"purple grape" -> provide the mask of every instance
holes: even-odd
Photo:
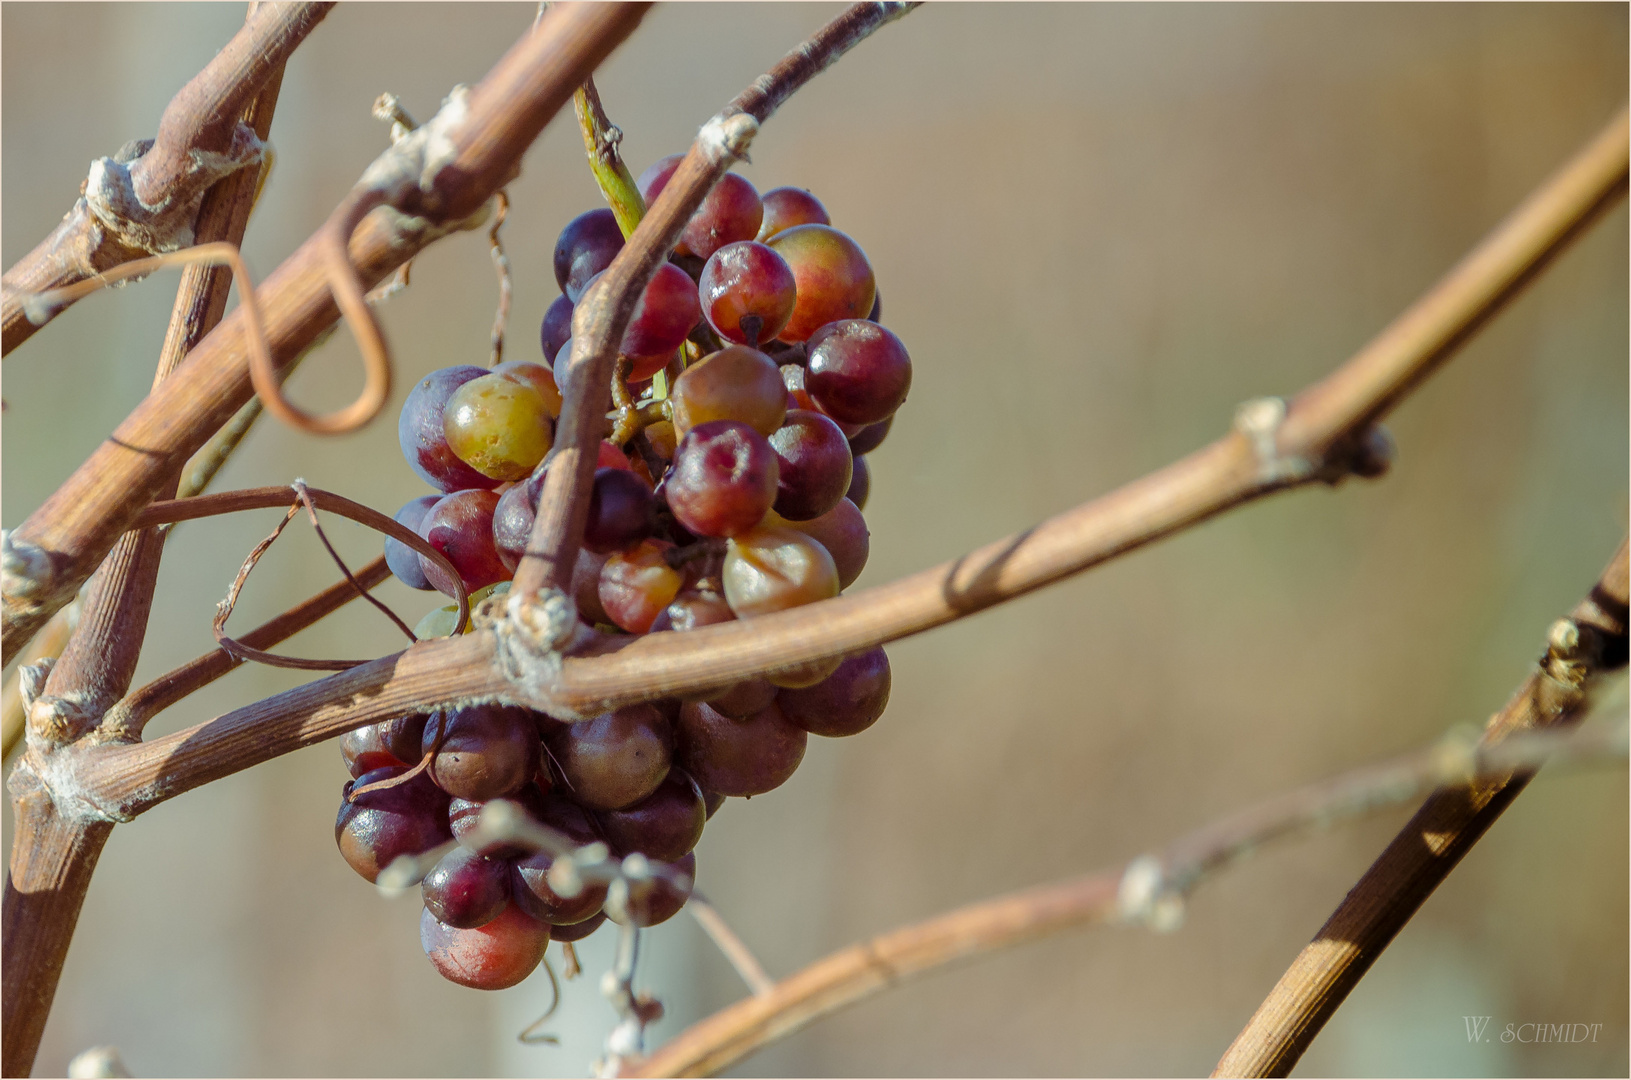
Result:
[[[388,536],[384,539],[384,553],[388,568],[404,584],[413,589],[430,591],[435,589],[422,570],[419,553],[404,543]],[[425,516],[442,496],[433,494],[420,496],[408,502],[394,515],[394,520],[416,534]]]
[[[769,438],[777,460],[778,487],[774,503],[775,512],[790,521],[810,520],[828,512],[843,499],[852,479],[852,458],[845,435],[831,419],[817,412],[796,409],[789,412],[783,425]]]
[[[775,500],[777,491],[777,466],[775,453],[767,439],[745,423],[721,419],[694,426],[678,444],[673,465],[664,484],[668,505],[681,525],[698,536],[727,537],[741,534],[758,525]]]
[[[870,489],[870,467],[865,456],[855,456],[852,463],[852,479],[845,496],[859,510],[864,510]]]
[[[549,743],[572,801],[594,810],[611,810],[631,806],[656,790],[669,770],[674,736],[668,720],[653,705],[643,704],[623,708],[569,726]]]
[[[493,518],[501,497],[489,490],[469,489],[445,496],[433,505],[421,521],[419,533],[432,547],[446,557],[460,577],[467,592],[509,579],[511,575],[494,545]],[[421,567],[428,581],[445,595],[456,596],[455,587],[441,568],[424,556],[420,556]]]
[[[699,293],[705,317],[716,332],[726,340],[755,348],[774,339],[792,316],[796,299],[796,287],[791,269],[780,255],[762,243],[742,241],[721,246],[708,260],[699,279]]]
[[[535,476],[516,484],[501,495],[494,511],[492,527],[493,542],[501,562],[512,575],[523,554],[534,523],[537,501],[535,482],[539,479]]]
[[[881,646],[844,659],[834,673],[815,685],[797,689],[783,689],[776,700],[786,718],[812,734],[832,737],[854,735],[871,726],[885,710],[891,686],[891,672],[888,659]]]
[[[553,365],[563,345],[570,340],[572,332],[571,324],[574,307],[573,301],[563,294],[555,299],[547,310],[541,326],[541,343],[543,355],[549,364]]]
[[[655,501],[652,491],[641,478],[629,470],[616,468],[602,468],[595,471],[583,541],[584,546],[593,552],[605,554],[624,550],[651,535],[656,530]]]
[[[726,797],[715,792],[703,791],[705,806],[705,819],[710,820],[725,801]]]
[[[888,434],[894,418],[893,415],[884,420],[866,427],[849,439],[851,454],[857,456],[869,453],[883,443]]]
[[[695,855],[692,851],[672,864],[674,870],[685,877],[688,883],[682,890],[664,879],[655,878],[630,883],[627,910],[628,921],[637,926],[646,927],[657,925],[673,917],[684,905],[689,898],[694,884],[696,861]],[[608,917],[619,924],[625,920],[607,911]]]
[[[584,890],[576,897],[562,897],[548,885],[547,876],[555,858],[547,852],[538,852],[514,861],[511,879],[512,895],[517,905],[534,918],[555,925],[569,925],[589,919],[600,911],[606,892],[606,886],[586,883]],[[562,834],[577,847],[599,840],[592,822],[583,810],[562,798],[552,795],[546,798],[546,805],[540,823]]]
[[[599,912],[590,918],[570,925],[554,925],[551,929],[551,940],[563,943],[578,942],[588,937],[606,921],[605,912]]]
[[[805,754],[808,734],[788,720],[774,703],[742,721],[728,718],[705,703],[683,704],[678,726],[679,748],[676,761],[706,790],[725,795],[750,796],[771,791],[790,778]]]
[[[496,859],[509,859],[530,853],[528,848],[506,841],[502,841],[476,847],[473,836],[485,802],[454,798],[449,803],[448,816],[452,834],[465,848]],[[536,783],[529,783],[518,793],[509,797],[511,801],[516,802],[531,819],[541,823],[549,805],[545,791]]]
[[[444,423],[444,410],[455,391],[467,381],[490,374],[487,369],[470,365],[458,365],[433,371],[418,382],[408,394],[399,417],[398,434],[401,450],[412,470],[431,486],[443,492],[452,492],[464,489],[489,489],[501,482],[483,475],[458,458],[447,444]]]
[[[608,207],[589,211],[576,217],[562,230],[554,250],[553,265],[557,283],[571,304],[576,304],[592,279],[607,268],[624,245],[624,237],[612,211]]]
[[[729,689],[708,699],[707,703],[714,711],[733,719],[745,719],[769,706],[776,698],[778,687],[763,678],[751,678],[736,684]]]
[[[393,766],[371,771],[345,785],[335,828],[336,842],[345,861],[361,876],[373,883],[382,871],[401,855],[421,855],[452,838],[447,815],[448,797],[422,774],[396,786],[364,793],[352,799],[353,790],[402,775],[407,769]]]
[[[693,848],[701,836],[706,818],[706,808],[702,791],[691,777],[680,769],[671,769],[662,784],[649,796],[627,809],[603,812],[596,816],[606,839],[620,854],[638,852],[658,861],[670,862],[679,859]]]
[[[865,319],[848,319],[824,325],[808,338],[807,390],[824,413],[845,423],[872,424],[889,418],[905,400],[911,384],[911,362],[902,342],[893,332]]]
[[[427,721],[422,739],[423,752],[436,754],[427,774],[450,795],[466,800],[483,801],[520,792],[537,771],[541,743],[531,710],[497,705],[478,705],[432,713]]]
[[[378,768],[393,766],[411,766],[421,759],[420,740],[425,721],[424,714],[411,714],[396,719],[354,729],[341,737],[340,744],[343,760],[353,778]]]
[[[422,895],[426,909],[441,923],[459,929],[472,929],[490,922],[499,915],[510,902],[510,868],[506,862],[477,854],[463,847],[455,847],[437,863],[421,882]]]

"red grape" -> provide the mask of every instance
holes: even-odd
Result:
[[[696,861],[694,853],[688,853],[672,864],[674,870],[686,878],[688,885],[682,889],[661,878],[652,878],[636,882],[630,880],[627,906],[627,920],[636,926],[645,927],[657,925],[673,917],[689,899],[694,883]],[[612,912],[607,911],[608,917],[621,924],[625,920]]]
[[[674,462],[665,482],[666,499],[678,523],[697,536],[725,537],[747,532],[762,520],[777,496],[777,466],[775,453],[767,439],[749,426],[735,421],[721,420],[702,424],[690,430],[677,446]]]
[[[815,685],[798,689],[783,689],[776,700],[786,718],[810,733],[830,737],[854,735],[871,726],[885,710],[891,686],[891,673],[888,659],[880,646],[843,660],[833,674]]]
[[[743,720],[728,718],[704,702],[682,704],[677,731],[679,748],[675,760],[706,790],[728,796],[750,796],[765,793],[781,785],[793,774],[804,756],[808,734],[788,720],[774,703]]]
[[[778,337],[787,342],[803,342],[822,326],[834,321],[860,318],[871,310],[875,297],[875,277],[863,250],[847,235],[829,226],[812,224],[792,227],[771,238],[767,244],[785,259],[794,274],[797,296],[794,313]]]
[[[408,394],[399,417],[398,430],[399,443],[403,454],[413,471],[433,487],[443,492],[450,492],[471,488],[493,488],[499,481],[480,473],[461,460],[447,444],[444,427],[444,411],[449,400],[460,386],[472,380],[490,374],[487,369],[470,365],[459,365],[433,371],[418,382]]]
[[[428,908],[422,912],[420,931],[422,948],[442,977],[460,985],[477,989],[498,990],[517,985],[535,970],[543,957],[550,939],[550,927],[530,917],[515,905],[510,905],[491,921],[475,929],[459,929],[439,922]]]
[[[414,765],[421,759],[420,740],[426,717],[418,713],[351,730],[341,737],[340,744],[343,759],[352,778],[381,767]]]
[[[422,895],[426,909],[443,925],[460,929],[472,929],[492,921],[510,902],[510,868],[504,861],[477,854],[463,847],[455,847],[437,863],[421,882]]]
[[[783,258],[761,242],[742,241],[721,247],[707,261],[699,282],[699,293],[705,318],[721,337],[730,341],[755,347],[773,340],[793,314],[796,298],[796,287],[792,272]]]
[[[605,811],[597,817],[606,840],[620,853],[638,852],[658,861],[670,862],[680,858],[694,847],[702,834],[706,816],[706,809],[701,790],[690,776],[681,769],[671,769],[660,786],[643,800],[623,810]]]
[[[808,520],[830,511],[844,497],[852,478],[851,454],[844,434],[833,421],[818,412],[795,409],[788,413],[784,425],[769,438],[776,456],[778,483],[774,504],[776,513],[789,520]]]
[[[466,800],[483,801],[520,792],[531,779],[537,768],[541,740],[530,710],[496,705],[479,705],[432,713],[426,723],[421,744],[424,753],[436,752],[427,774],[450,795]]]
[[[493,519],[500,497],[491,491],[471,489],[444,496],[428,511],[421,524],[420,535],[451,562],[469,592],[511,578],[511,573],[499,556],[493,533]],[[421,567],[428,581],[447,596],[456,595],[454,584],[446,578],[445,572],[430,560],[421,556]]]
[[[809,224],[831,225],[831,221],[826,209],[815,196],[805,189],[783,186],[762,193],[763,218],[756,240],[763,242],[783,231],[798,225]]]
[[[640,801],[657,789],[670,768],[673,736],[669,722],[655,706],[646,704],[630,706],[570,725],[550,740],[550,748],[573,801],[596,810],[622,809]]]
[[[513,897],[517,905],[535,918],[555,925],[569,925],[593,918],[600,909],[606,893],[606,886],[586,883],[582,892],[574,897],[563,897],[551,888],[547,880],[548,872],[554,862],[554,855],[541,851],[514,861],[511,880]],[[539,823],[562,834],[575,845],[582,847],[599,839],[591,819],[584,810],[561,797],[552,795],[546,798],[546,805]]]
[[[452,838],[447,816],[448,797],[422,774],[393,787],[366,792],[351,800],[352,790],[399,776],[407,770],[393,766],[370,771],[345,785],[335,828],[336,842],[345,861],[370,883],[376,881],[381,871],[402,855],[419,855]]]
[[[889,330],[865,319],[849,319],[824,326],[809,337],[806,385],[812,398],[827,415],[847,423],[872,424],[888,419],[905,400],[911,384],[911,362],[902,342]]]
[[[620,344],[620,352],[635,361],[629,379],[636,381],[649,378],[666,365],[674,352],[703,318],[696,285],[684,271],[670,263],[663,263],[657,270],[636,304]]]
[[[591,280],[606,269],[623,247],[624,237],[612,211],[607,207],[586,212],[573,219],[563,230],[554,249],[553,266],[558,285],[571,303],[576,303]]]
[[[758,194],[752,183],[735,173],[727,173],[704,199],[685,227],[675,248],[677,254],[691,254],[706,260],[721,246],[735,241],[752,240],[760,229],[764,211]],[[683,159],[683,155],[671,155],[652,165],[640,177],[637,184],[648,207],[655,202]]]
[[[745,346],[733,345],[710,354],[688,368],[675,381],[671,395],[675,431],[681,437],[698,425],[712,421],[731,420],[746,424],[767,437],[781,426],[786,412],[786,395],[780,371],[772,360],[761,352]]]

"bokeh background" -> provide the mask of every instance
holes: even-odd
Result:
[[[874,260],[890,324],[913,351],[915,392],[873,462],[872,557],[859,589],[940,561],[1113,488],[1217,436],[1244,398],[1293,391],[1329,371],[1410,302],[1620,106],[1628,85],[1625,5],[942,5],[884,29],[793,99],[763,129],[742,172],[759,186],[808,186]],[[876,728],[850,741],[814,741],[800,773],[779,791],[722,809],[699,847],[700,885],[775,975],[844,944],[991,894],[1119,863],[1229,810],[1484,721],[1524,675],[1550,621],[1580,597],[1627,528],[1627,214],[1622,204],[1393,417],[1400,460],[1385,481],[1300,492],[1244,509],[1040,594],[892,647],[894,701]],[[545,975],[488,995],[443,983],[419,953],[416,897],[385,900],[344,866],[330,832],[345,770],[326,744],[210,785],[119,828],[102,856],[36,1063],[49,1076],[88,1045],[114,1043],[137,1075],[584,1075],[612,1018],[595,985],[609,957],[609,931],[584,948],[590,975],[567,985],[557,1048],[516,1042],[551,996]],[[1270,848],[1203,888],[1179,931],[1080,930],[929,976],[820,1023],[743,1063],[738,1073],[771,1075],[1204,1074],[1301,946],[1406,817],[1403,810]],[[1627,782],[1613,769],[1540,778],[1405,930],[1303,1060],[1305,1075],[1624,1075],[1627,1070]],[[3,261],[13,263],[66,211],[90,161],[154,130],[166,101],[242,23],[239,4],[6,4],[3,9]],[[290,62],[273,130],[277,165],[245,244],[262,277],[313,231],[387,139],[368,107],[386,89],[425,119],[455,82],[475,82],[533,18],[532,5],[352,4],[335,9]],[[4,522],[15,526],[145,394],[175,291],[172,273],[86,300],[4,362]],[[686,145],[700,123],[840,7],[830,4],[680,4],[657,8],[597,76],[633,170]],[[419,257],[410,290],[382,308],[403,392],[434,367],[484,361],[497,290],[483,239],[461,234]],[[556,120],[526,157],[505,234],[516,282],[511,356],[535,356],[555,233],[598,199],[570,116]],[[389,512],[421,490],[396,450],[394,407],[361,434],[322,441],[262,423],[219,479],[220,489],[307,479]],[[276,512],[183,525],[171,539],[140,680],[207,650],[212,607]],[[742,996],[745,988],[684,915],[651,933],[643,981],[670,1009],[658,1038]],[[330,583],[335,574],[308,530],[296,525],[253,577],[233,625],[250,626]],[[379,655],[401,644],[378,614],[356,604],[287,646],[302,655]],[[295,683],[296,673],[252,668],[229,677],[154,722],[168,732]],[[354,345],[339,334],[290,383],[309,408],[348,402],[361,383]],[[1603,1025],[1585,1045],[1468,1044],[1464,1016]],[[411,620],[433,602],[391,583],[381,593]],[[360,563],[378,540],[336,522],[337,540]]]

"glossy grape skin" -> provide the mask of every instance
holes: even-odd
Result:
[[[419,553],[407,545],[387,535],[384,541],[384,553],[388,568],[404,584],[413,589],[429,591],[434,589],[422,570]],[[404,505],[394,516],[394,520],[408,529],[417,533],[424,518],[431,508],[442,496],[438,494],[418,496]]]
[[[624,245],[624,237],[612,211],[607,207],[586,212],[573,219],[561,232],[553,255],[553,266],[557,283],[570,303],[576,304],[592,279],[607,268]]]
[[[823,326],[808,339],[808,368],[806,383],[809,393],[824,413],[846,423],[873,424],[889,418],[905,401],[911,385],[911,361],[900,339],[889,330],[865,319],[849,319]]]
[[[523,554],[535,517],[536,494],[529,479],[517,484],[502,494],[494,510],[492,531],[495,548],[504,567],[512,576]]]
[[[472,929],[490,922],[510,904],[510,868],[504,861],[480,855],[463,847],[455,847],[437,863],[421,882],[422,897],[426,908],[439,923],[458,929]]]
[[[377,768],[416,765],[421,757],[420,740],[425,721],[423,713],[410,715],[349,731],[339,739],[343,761],[353,779]]]
[[[696,867],[694,851],[671,863],[673,868],[690,883],[682,890],[665,880],[656,878],[629,883],[628,921],[639,927],[649,927],[663,923],[678,913],[689,899],[694,886]],[[608,911],[607,915],[613,922],[623,923],[622,913]]]
[[[844,659],[833,674],[817,684],[802,689],[782,689],[776,702],[788,720],[810,733],[827,737],[842,737],[857,734],[871,726],[885,710],[891,687],[891,671],[888,659],[880,646]]]
[[[778,489],[773,505],[777,514],[789,520],[808,520],[818,517],[834,508],[847,492],[852,478],[852,461],[847,439],[835,423],[820,413],[804,410],[790,411],[783,425],[769,439],[777,461]]]
[[[859,509],[864,510],[870,490],[870,467],[865,456],[855,456],[852,462],[852,480],[845,497]]]
[[[677,726],[678,749],[675,762],[687,771],[703,789],[727,796],[754,796],[773,790],[793,775],[805,753],[809,734],[786,718],[774,702],[742,721],[727,717],[705,703],[683,704]]]
[[[589,936],[607,921],[603,910],[588,919],[573,924],[552,926],[551,935],[552,940],[563,944],[580,941]]]
[[[540,343],[546,362],[553,365],[563,345],[570,340],[572,332],[571,323],[575,305],[571,299],[563,294],[555,299],[547,310],[540,329]]]
[[[831,219],[825,208],[815,196],[805,189],[784,186],[771,189],[761,194],[763,217],[756,239],[765,243],[769,238],[795,226],[807,224],[831,225]]]
[[[452,798],[449,804],[448,815],[452,836],[466,849],[497,859],[510,859],[530,853],[530,849],[507,841],[500,841],[477,847],[473,834],[486,801]],[[552,803],[543,789],[537,782],[528,784],[519,792],[509,797],[533,820],[542,823]]]
[[[556,925],[569,925],[593,918],[602,908],[607,886],[585,882],[583,891],[576,897],[562,897],[551,888],[547,880],[548,872],[554,862],[554,855],[540,851],[514,861],[511,879],[512,896],[516,904],[536,919]],[[587,812],[561,797],[549,796],[540,823],[562,834],[574,845],[580,847],[600,839]]]
[[[874,304],[876,284],[873,271],[862,249],[847,235],[828,225],[797,225],[770,238],[768,245],[786,260],[795,277],[797,298],[793,315],[778,336],[784,342],[802,342],[829,322],[862,318]]]
[[[549,415],[553,418],[559,417],[563,404],[563,398],[551,368],[544,365],[526,361],[513,360],[500,363],[492,369],[492,373],[519,380],[533,387],[543,399]]]
[[[661,711],[648,703],[620,709],[571,725],[550,740],[550,748],[573,801],[594,810],[614,810],[632,806],[656,790],[670,769],[674,732]]]
[[[518,793],[529,783],[539,764],[540,738],[530,710],[496,705],[478,705],[432,713],[426,723],[421,744],[423,752],[436,754],[426,774],[453,797],[481,802]]]
[[[545,399],[529,381],[492,372],[461,385],[450,398],[444,413],[444,433],[448,446],[459,458],[484,475],[503,482],[526,478],[553,445],[553,421]]]
[[[798,409],[819,413],[825,416],[808,392],[806,385],[807,371],[803,366],[795,363],[786,363],[781,365],[780,369],[787,394],[787,410],[791,412]],[[858,435],[865,429],[865,425],[851,425],[829,418],[847,438]]]
[[[447,817],[448,797],[422,774],[393,787],[362,793],[353,801],[350,797],[354,789],[399,776],[407,769],[393,766],[370,771],[345,785],[335,827],[336,841],[344,860],[367,881],[375,882],[382,871],[401,855],[421,855],[452,838]]]
[[[399,444],[405,459],[416,474],[433,488],[443,492],[451,492],[473,488],[490,489],[501,482],[482,474],[461,460],[447,444],[444,426],[444,411],[449,400],[462,384],[489,374],[487,369],[470,365],[458,365],[433,371],[418,382],[408,394],[399,417],[398,428]]]
[[[691,429],[680,442],[665,484],[667,502],[677,522],[697,536],[726,537],[745,533],[762,520],[777,496],[777,461],[769,442],[753,428],[735,421],[711,421]]]
[[[649,538],[630,550],[613,554],[606,558],[598,579],[597,594],[601,606],[609,621],[629,632],[639,634],[648,632],[654,620],[678,593],[683,584],[683,574],[668,566],[663,552],[674,546],[666,541]]]
[[[722,574],[726,599],[740,619],[767,614],[835,596],[839,590],[836,567],[829,553],[817,542],[805,534],[785,527],[762,526],[731,539]]]
[[[427,908],[422,912],[420,928],[421,946],[439,974],[450,981],[473,989],[498,990],[516,986],[535,970],[542,960],[550,939],[550,927],[530,917],[515,905],[510,905],[492,920],[477,928],[459,929],[439,922]]]
[[[701,305],[695,284],[684,271],[670,263],[663,263],[658,268],[636,304],[620,344],[620,352],[634,360],[630,380],[646,380],[665,366],[672,355],[702,319]]]
[[[701,837],[706,819],[706,807],[701,790],[690,776],[682,770],[671,768],[658,789],[641,801],[623,810],[605,811],[597,815],[602,833],[615,850],[622,854],[638,852],[658,861],[673,862],[692,850]]]
[[[892,416],[882,421],[867,426],[849,438],[850,449],[853,457],[869,453],[883,443],[891,428],[894,417]]]
[[[627,469],[599,468],[594,476],[583,540],[584,547],[598,554],[624,550],[651,535],[656,525],[655,514],[656,504],[651,490],[642,479]]]
[[[500,557],[493,537],[493,517],[501,497],[489,490],[471,489],[447,495],[437,502],[421,522],[420,535],[450,561],[469,592],[510,579],[511,573]],[[455,588],[442,569],[421,555],[421,567],[428,581],[446,595],[456,596]]]
[[[796,303],[796,285],[791,269],[780,255],[764,244],[751,240],[724,245],[708,259],[698,283],[701,306],[708,324],[725,340],[754,347],[773,340],[791,318]]]
[[[676,254],[689,254],[705,260],[723,245],[733,242],[754,239],[760,229],[764,211],[759,195],[751,182],[734,173],[726,173],[704,199],[684,228],[675,248]],[[637,185],[648,207],[652,206],[677,169],[684,155],[671,155],[653,164],[638,178]]]
[[[690,366],[675,380],[671,393],[675,431],[682,438],[696,426],[713,421],[731,420],[746,424],[767,437],[778,429],[784,421],[787,407],[785,390],[780,370],[767,355],[745,346],[733,345],[710,354]]]
[[[815,518],[803,521],[788,521],[776,515],[767,518],[766,524],[784,526],[806,534],[820,543],[833,559],[838,576],[840,590],[848,588],[859,577],[868,559],[870,534],[862,514],[848,498],[842,498],[831,510]]]

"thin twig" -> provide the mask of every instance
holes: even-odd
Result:
[[[5,765],[9,767],[14,751],[21,747],[26,713],[22,684],[22,669],[45,660],[56,660],[68,642],[78,610],[78,603],[67,606],[57,613],[19,658],[18,665],[6,679],[0,698],[0,709],[3,713],[0,729],[3,734],[3,756]]]
[[[730,927],[712,904],[693,891],[686,904],[687,909],[756,996],[762,996],[770,993],[775,984],[748,947]]]
[[[512,276],[510,262],[504,250],[499,233],[508,216],[509,202],[506,192],[501,190],[494,196],[495,206],[493,223],[489,229],[490,254],[495,267],[499,285],[499,298],[491,335],[491,353],[489,365],[495,367],[503,361],[505,337],[512,299]]]
[[[1434,794],[1391,842],[1289,968],[1218,1063],[1214,1076],[1285,1076],[1343,1001],[1406,923],[1528,783],[1533,771],[1521,769],[1489,776],[1486,782],[1447,788]],[[1627,546],[1623,543],[1589,596],[1550,631],[1548,652],[1531,675],[1485,729],[1479,753],[1496,752],[1532,735],[1521,734],[1537,728],[1566,729],[1581,719],[1589,705],[1591,688],[1601,674],[1623,668],[1626,662],[1628,583]]]
[[[958,961],[1079,926],[1122,922],[1170,932],[1181,923],[1185,899],[1214,873],[1268,842],[1403,803],[1436,784],[1477,776],[1504,776],[1516,767],[1537,767],[1541,762],[1623,760],[1626,754],[1626,725],[1565,735],[1527,735],[1500,747],[1471,748],[1456,741],[1284,795],[1179,839],[1158,855],[1144,855],[1121,867],[976,903],[841,949],[770,987],[768,991],[737,1003],[690,1027],[637,1065],[627,1076],[703,1076],[716,1074],[758,1050],[822,1018],[913,977]]]

